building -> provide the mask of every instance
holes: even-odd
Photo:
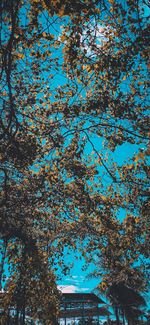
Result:
[[[59,324],[61,325],[82,324],[94,324],[94,322],[98,324],[100,316],[105,316],[107,320],[107,318],[110,314],[106,307],[102,306],[100,306],[105,304],[103,300],[95,295],[94,293],[62,293],[60,308],[59,320]]]

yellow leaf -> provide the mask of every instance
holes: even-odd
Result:
[[[46,31],[45,33],[44,31],[42,34],[43,37],[46,37],[47,35]]]
[[[126,80],[127,76],[125,75],[122,79],[122,80]]]
[[[98,63],[97,65],[96,63],[94,66],[95,69],[98,69],[99,67]]]
[[[141,218],[136,217],[135,219],[135,223],[139,223],[140,219]]]
[[[95,11],[95,13],[99,14],[100,13],[100,9],[98,8],[96,8]]]
[[[107,197],[103,195],[101,195],[101,197],[103,201],[107,201]]]
[[[139,156],[139,158],[143,160],[145,157],[145,153],[144,152],[140,152],[138,156]]]
[[[90,66],[86,67],[87,72],[91,72],[92,71]]]
[[[81,85],[82,81],[78,78],[77,79],[78,83],[80,83]]]
[[[63,35],[59,38],[61,38],[61,41],[65,41],[66,39],[65,35]]]
[[[134,87],[130,86],[130,87],[132,94],[135,94],[136,93],[136,89]]]
[[[141,159],[142,161],[145,157],[145,153],[144,152],[140,152],[134,157],[134,161],[137,162]]]
[[[59,10],[58,15],[60,17],[62,17],[64,14],[64,7],[63,7]]]
[[[26,56],[22,53],[18,53],[17,57],[20,59],[22,59]]]
[[[127,169],[132,169],[134,165],[132,164],[128,165],[127,164]]]

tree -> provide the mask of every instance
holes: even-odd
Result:
[[[127,318],[128,322],[128,324],[136,324],[138,318],[141,314],[140,315],[140,311],[138,308],[142,306],[145,306],[145,301],[144,299],[138,292],[131,288],[120,282],[120,283],[111,285],[108,290],[108,295],[110,299],[111,299],[115,310],[117,321],[119,325],[119,310],[121,310],[122,314]]]
[[[80,235],[81,242],[89,236],[91,253],[99,251],[107,264],[107,268],[114,271],[114,276],[118,275],[117,263],[121,264],[121,256],[124,251],[122,273],[122,277],[131,272],[130,267],[137,259],[142,269],[141,259],[147,259],[148,215],[148,173],[147,161],[149,153],[148,141],[149,123],[147,108],[148,100],[148,83],[147,79],[148,63],[148,31],[147,14],[149,7],[148,1],[133,1],[129,0],[119,1],[106,1],[90,0],[85,2],[33,0],[25,1],[3,1],[2,2],[2,26],[1,41],[2,63],[1,77],[2,81],[1,138],[2,214],[2,240],[4,245],[1,276],[4,275],[5,264],[9,261],[12,279],[9,291],[14,300],[16,290],[26,290],[32,298],[31,306],[38,303],[37,294],[24,271],[30,269],[29,259],[33,259],[32,271],[33,277],[39,281],[39,286],[43,286],[43,275],[46,281],[49,271],[53,280],[57,261],[63,267],[62,249],[67,245],[75,248]],[[128,161],[120,158],[120,154],[127,144],[132,151]],[[35,251],[41,262],[41,269],[35,270]],[[120,213],[126,214],[122,224],[119,219]],[[43,301],[42,309],[48,320],[49,316],[45,309]],[[47,271],[45,276],[42,265],[46,265]],[[120,251],[114,251],[119,242]],[[147,270],[139,271],[146,275]],[[23,282],[25,289],[21,289]]]

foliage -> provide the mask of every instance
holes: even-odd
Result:
[[[103,279],[101,287],[106,288],[110,284],[122,282],[134,289],[146,288],[147,280],[148,236],[149,184],[148,179],[149,175],[148,158],[149,154],[148,79],[148,2],[143,0],[137,1],[126,0],[122,1],[114,0],[60,1],[32,0],[24,1],[2,0],[1,58],[2,62],[1,77],[2,82],[1,109],[1,177],[2,193],[1,208],[2,240],[3,244],[1,277],[8,291],[6,306],[12,303],[18,304],[17,299],[22,303],[19,307],[23,311],[30,303],[32,317],[41,319],[47,324],[56,313],[58,306],[58,294],[55,281],[55,272],[59,265],[66,273],[63,257],[63,249],[68,245],[75,250],[80,240],[83,254],[92,261],[95,255],[100,257]],[[10,278],[4,281],[5,267],[8,263]],[[39,302],[39,289],[42,294]],[[23,294],[25,302],[19,297]],[[97,276],[101,274],[98,269]]]

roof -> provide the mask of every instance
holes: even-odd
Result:
[[[93,293],[62,293],[61,300],[61,302],[94,302],[99,304],[103,304],[105,303],[102,299],[98,297]]]
[[[74,317],[82,317],[100,316],[107,316],[111,315],[111,312],[107,309],[103,307],[96,307],[94,308],[90,308],[78,309],[62,310],[60,311],[59,316],[61,318],[65,317],[69,318]]]

